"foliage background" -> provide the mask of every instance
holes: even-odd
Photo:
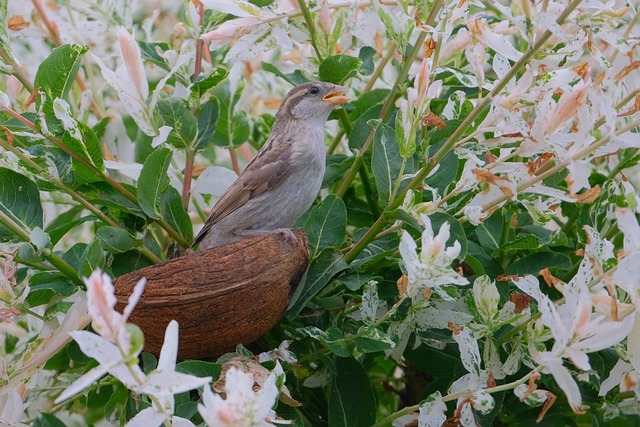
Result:
[[[637,425],[640,358],[638,308],[640,233],[637,218],[639,71],[636,1],[381,1],[227,0],[194,2],[104,1],[19,2],[0,0],[0,60],[1,84],[0,233],[4,271],[0,285],[0,421],[10,425],[194,425],[236,417],[237,425],[265,425],[280,390],[276,413],[295,425],[366,426],[459,423],[463,425],[598,424]],[[176,246],[187,247],[209,208],[267,139],[278,102],[290,88],[311,79],[349,85],[353,100],[331,116],[327,129],[327,172],[317,204],[298,222],[309,234],[312,263],[283,320],[258,345],[213,361],[172,361],[141,352],[139,337],[108,305],[91,296],[97,288],[109,293],[108,278],[82,281],[98,268],[113,277],[166,259]],[[209,387],[223,372],[238,380],[234,391],[228,387],[225,401]],[[160,373],[189,380],[184,391],[164,381],[146,388]],[[102,353],[92,354],[86,340],[101,340]],[[242,378],[231,366],[247,371],[248,390]],[[84,328],[91,320],[93,333],[70,333]],[[135,370],[139,382],[124,379]],[[264,392],[252,392],[254,378]],[[109,367],[108,348],[117,352]],[[96,378],[79,387],[88,374]]]

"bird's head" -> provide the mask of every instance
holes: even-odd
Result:
[[[287,116],[296,119],[321,119],[326,120],[330,112],[338,106],[343,104],[350,99],[343,94],[349,89],[344,87],[329,83],[319,82],[309,82],[298,86],[291,90],[287,95],[279,109],[277,116]]]

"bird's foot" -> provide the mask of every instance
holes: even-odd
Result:
[[[297,238],[295,234],[291,230],[287,228],[280,228],[272,230],[243,230],[235,233],[241,236],[251,237],[255,237],[264,236],[271,234],[277,234],[281,236],[286,242],[290,242],[294,243],[297,242]]]

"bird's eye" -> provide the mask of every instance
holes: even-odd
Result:
[[[313,86],[309,88],[309,93],[313,95],[317,95],[320,91],[320,90],[317,86]]]

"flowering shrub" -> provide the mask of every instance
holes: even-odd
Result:
[[[0,0],[0,147],[0,232],[2,267],[0,285],[0,425],[256,426],[271,425],[387,426],[608,424],[633,426],[640,422],[638,409],[640,357],[640,227],[637,217],[640,108],[639,10],[634,2],[584,0],[558,1],[373,0],[369,1],[244,0],[23,2]],[[143,332],[126,322],[145,286],[140,282],[122,313],[117,312],[111,278],[168,259],[176,248],[187,248],[209,209],[268,137],[278,103],[290,88],[312,79],[350,86],[352,101],[333,114],[327,128],[327,169],[318,203],[297,223],[310,235],[310,267],[293,295],[285,318],[257,344],[211,361],[177,361],[178,322],[170,322],[159,358],[143,351]],[[225,325],[209,325],[212,335]]]

